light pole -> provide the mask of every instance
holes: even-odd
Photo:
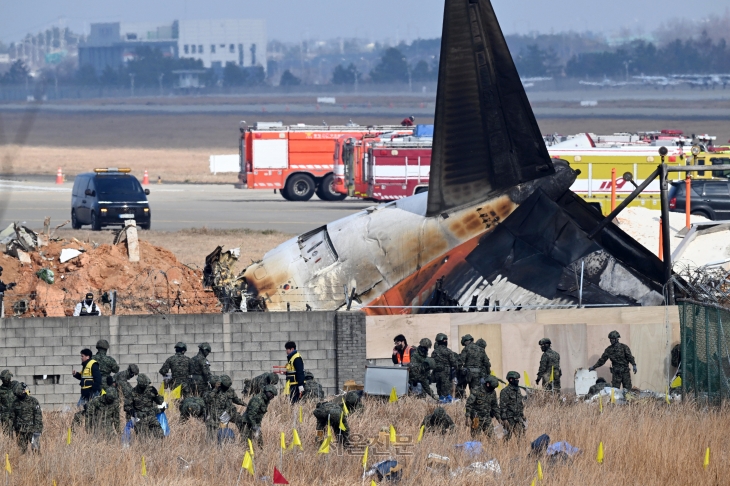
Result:
[[[164,73],[161,73],[158,77],[159,84],[160,96],[163,96],[163,87],[162,83],[164,75]]]
[[[631,60],[626,60],[628,61],[624,61],[623,63],[625,67],[626,79],[625,79],[628,83],[629,78],[628,67],[632,62]]]
[[[130,81],[131,93],[131,97],[134,97],[134,82],[135,74],[133,73],[129,73]]]

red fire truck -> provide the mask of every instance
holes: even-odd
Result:
[[[253,189],[278,189],[284,198],[291,201],[307,201],[316,193],[321,200],[343,200],[347,195],[335,192],[332,159],[336,140],[344,135],[358,141],[365,136],[376,136],[386,132],[412,133],[413,129],[399,126],[309,126],[304,124],[285,126],[279,122],[271,123],[258,122],[252,126],[240,126],[239,154],[240,162],[239,182],[244,186]]]
[[[335,180],[334,189],[341,194],[379,201],[397,200],[428,190],[430,167],[432,138],[407,135],[366,136],[359,139],[345,135],[340,138],[335,148],[334,159]]]

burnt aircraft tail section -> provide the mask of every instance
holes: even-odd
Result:
[[[483,201],[499,192],[521,183],[552,174],[554,169],[515,66],[489,0],[446,0],[445,5],[435,120],[435,127],[429,186],[428,208],[427,215],[432,216],[447,210]]]

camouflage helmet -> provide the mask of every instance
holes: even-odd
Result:
[[[432,414],[435,419],[443,418],[447,415],[446,410],[442,407],[438,406],[440,407],[436,407],[433,411]]]
[[[482,349],[486,349],[487,345],[487,343],[484,339],[480,338],[480,339],[476,341],[476,345],[482,348]]]
[[[220,381],[221,385],[229,389],[232,385],[232,379],[227,375],[221,375],[220,377]]]
[[[6,369],[1,372],[0,373],[0,379],[6,381],[8,381],[12,379],[13,375],[11,371],[7,369]]]
[[[496,377],[490,375],[485,378],[485,384],[487,384],[487,383],[491,385],[491,387],[496,389],[499,385],[499,383]]]
[[[211,347],[209,343],[205,342],[202,343],[198,345],[199,349],[208,353],[212,352],[211,351]]]
[[[422,338],[419,343],[419,346],[424,348],[429,349],[432,347],[432,343],[430,339],[428,338]]]
[[[182,342],[177,342],[174,347],[177,351],[177,349],[182,349],[183,351],[187,351],[187,347],[186,343]]]
[[[551,345],[551,340],[548,338],[543,338],[541,339],[540,339],[538,344],[541,345]]]
[[[139,375],[139,367],[135,364],[130,364],[128,367],[128,371],[134,376]]]
[[[150,380],[146,374],[139,374],[137,378],[137,385],[145,387],[151,384]]]
[[[618,331],[614,330],[609,333],[608,336],[609,339],[616,339],[620,338],[620,333],[619,335]]]
[[[217,375],[211,375],[210,379],[210,383],[216,385],[221,383],[221,376]]]
[[[472,341],[474,340],[472,336],[470,334],[465,334],[461,339],[461,343],[463,347],[464,344],[465,346],[467,342]]]
[[[16,397],[23,397],[28,394],[26,391],[26,387],[18,385],[17,385],[12,390]]]
[[[275,385],[279,383],[279,375],[275,373],[270,373],[269,376],[269,380],[270,384]],[[305,372],[305,380],[306,378],[307,373],[311,374],[311,372]],[[313,380],[313,375],[312,378]]]
[[[102,349],[107,350],[109,349],[109,345],[108,341],[104,339],[101,339],[97,341],[96,346],[97,349]]]
[[[520,377],[519,373],[515,371],[511,371],[507,373],[506,377],[508,380],[511,379],[519,379]]]
[[[438,333],[436,337],[436,341],[437,343],[448,340],[448,338],[446,334],[442,333]]]
[[[275,386],[271,385],[267,385],[263,388],[263,392],[268,394],[269,393],[273,395],[273,396],[277,396],[278,392],[277,388]]]
[[[314,376],[312,372],[310,371],[305,371],[305,380],[314,380]],[[277,378],[277,384],[278,382],[278,376],[274,374]]]
[[[358,391],[350,391],[345,395],[344,399],[345,403],[350,410],[357,406],[361,398],[361,393]]]

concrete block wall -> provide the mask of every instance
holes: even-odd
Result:
[[[313,312],[292,312],[288,313],[263,313],[87,317],[83,318],[0,318],[0,369],[10,369],[18,380],[28,384],[32,392],[47,409],[58,409],[75,405],[79,396],[78,381],[71,376],[72,368],[81,369],[79,351],[86,346],[94,351],[97,339],[106,338],[111,346],[109,354],[116,359],[122,369],[135,362],[157,387],[162,379],[158,372],[167,357],[174,354],[174,344],[181,340],[188,345],[188,356],[197,354],[197,345],[205,341],[210,343],[213,352],[208,356],[213,374],[230,374],[236,390],[240,391],[244,379],[272,370],[274,365],[286,365],[285,343],[290,340],[296,342],[305,362],[305,368],[313,373],[328,394],[335,393],[346,379],[364,379],[365,351],[365,316],[358,313]],[[56,384],[39,381],[34,384],[34,376],[59,375],[61,380]]]

